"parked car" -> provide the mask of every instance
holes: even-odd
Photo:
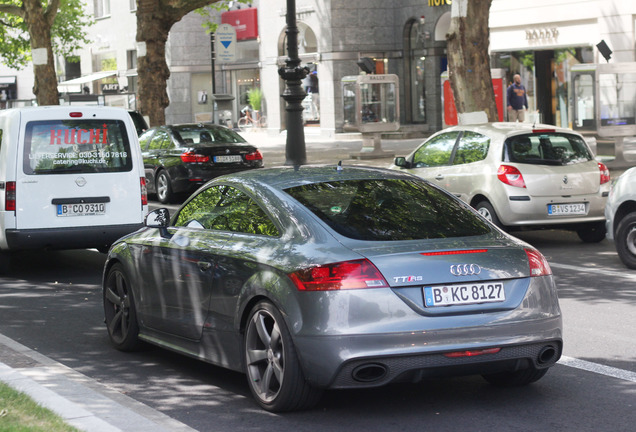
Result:
[[[181,124],[150,128],[139,137],[143,157],[146,177],[149,193],[156,193],[158,200],[163,203],[170,203],[177,195],[191,193],[210,179],[225,174],[263,167],[263,156],[256,147],[247,143],[239,134],[226,127],[212,124]]]
[[[410,174],[370,167],[300,166],[247,171],[214,179],[191,196],[171,218],[165,207],[149,212],[145,229],[121,239],[109,252],[103,275],[103,298],[107,331],[115,348],[125,351],[137,348],[140,340],[246,374],[252,394],[264,410],[279,411],[307,408],[317,403],[322,390],[375,387],[398,381],[415,381],[434,376],[479,374],[495,385],[525,385],[541,379],[562,353],[562,320],[554,281],[549,265],[539,251],[493,226],[465,203],[432,184]]]
[[[0,110],[0,238],[0,251],[8,251],[26,249],[65,249],[96,248],[105,252],[116,239],[142,227],[147,210],[146,185],[137,135],[131,118],[125,109],[99,106],[44,106]]]
[[[614,241],[617,252],[623,263],[629,268],[636,269],[636,168],[630,168],[621,175],[612,186],[607,204],[605,208],[605,212],[607,233],[607,238]]]
[[[146,120],[142,114],[138,111],[134,110],[127,110],[132,119],[138,136],[139,136],[149,128],[148,124]]]
[[[604,209],[610,186],[610,175],[606,166],[597,160],[581,135],[570,130],[547,125],[534,125],[527,123],[492,123],[451,127],[432,135],[407,157],[397,157],[391,169],[409,172],[434,182],[471,205],[496,225],[508,231],[523,229],[554,228],[575,230],[583,242],[599,242],[605,238],[605,226]]]

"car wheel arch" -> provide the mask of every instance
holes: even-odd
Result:
[[[616,210],[613,216],[612,221],[612,235],[616,235],[617,230],[620,223],[622,219],[626,216],[631,213],[636,212],[636,201],[630,201],[626,201],[620,204]]]

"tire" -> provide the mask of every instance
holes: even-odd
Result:
[[[265,115],[263,115],[259,118],[258,123],[258,127],[261,128],[266,128],[267,126],[267,119]]]
[[[636,212],[633,212],[626,215],[619,223],[614,237],[616,250],[622,262],[630,269],[636,269]]]
[[[155,191],[156,189],[157,198],[161,203],[166,204],[170,203],[174,198],[174,194],[172,189],[171,180],[167,172],[165,171],[160,171],[156,179],[156,184]]]
[[[9,273],[11,269],[12,265],[13,258],[11,252],[7,251],[0,251],[0,275],[4,275]]]
[[[118,263],[112,266],[108,273],[105,284],[103,294],[103,299],[105,318],[109,337],[115,348],[121,351],[133,351],[139,347],[140,341],[138,337],[139,331],[137,319],[136,308],[129,277],[126,274],[122,265]]]
[[[239,130],[244,132],[251,129],[253,125],[247,118],[248,117],[243,117],[238,120],[238,126]]]
[[[598,243],[606,238],[606,228],[604,222],[598,222],[585,225],[584,227],[577,230],[577,234],[582,241],[586,243]]]
[[[306,409],[312,407],[319,401],[322,391],[311,386],[307,383],[301,370],[293,342],[280,313],[269,301],[261,301],[254,306],[249,315],[244,336],[243,350],[247,377],[250,389],[255,399],[263,409],[272,412],[279,412]]]
[[[533,367],[512,372],[505,372],[483,375],[484,379],[491,384],[501,387],[514,387],[527,385],[537,381],[543,377],[547,372],[549,368],[537,369]]]
[[[500,221],[494,209],[491,204],[487,201],[481,201],[474,207],[482,216],[495,225],[501,229],[505,228]]]

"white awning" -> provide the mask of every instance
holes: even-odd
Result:
[[[15,84],[16,82],[16,76],[4,76],[0,77],[0,84]]]
[[[106,78],[112,76],[117,75],[117,71],[101,71],[103,72],[98,72],[69,80],[58,83],[58,88],[61,87],[75,86],[80,85],[94,81]]]

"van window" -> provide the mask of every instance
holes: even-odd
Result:
[[[73,120],[50,120],[29,122],[26,127],[23,167],[25,174],[29,175],[48,174],[122,172],[132,170],[132,155],[125,122],[118,120],[90,119],[75,119]]]

